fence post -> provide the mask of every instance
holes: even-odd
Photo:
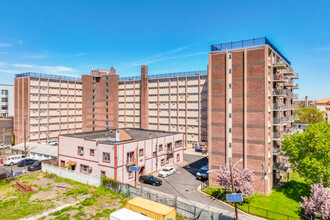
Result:
[[[267,216],[268,219],[268,210],[266,210]]]
[[[128,183],[127,188],[127,193],[129,197],[130,195],[130,185]]]
[[[196,219],[196,206],[194,204],[194,218],[192,219]]]
[[[175,195],[174,200],[175,209],[177,209],[177,195],[176,197]]]
[[[140,197],[142,197],[143,192],[142,194],[142,192],[143,190],[141,185]]]
[[[250,213],[250,205],[248,205],[248,213]]]

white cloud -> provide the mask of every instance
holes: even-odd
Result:
[[[50,74],[58,74],[65,75],[76,72],[78,71],[70,67],[62,66],[54,66],[40,65],[28,64],[18,63],[14,64],[8,63],[1,63],[0,61],[0,68],[1,66],[0,72],[9,73],[15,73],[30,72],[34,72]]]
[[[0,43],[0,47],[11,47],[13,45],[6,43]]]

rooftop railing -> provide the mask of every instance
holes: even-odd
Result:
[[[211,51],[222,51],[234,49],[249,47],[265,45],[267,45],[271,48],[284,60],[290,65],[292,64],[290,62],[266,37],[261,37],[263,38],[258,38],[247,40],[238,41],[211,45]]]
[[[198,71],[194,71],[184,72],[171,73],[163,74],[158,74],[150,75],[149,74],[148,79],[155,79],[168,78],[179,77],[196,76],[203,75],[207,75],[207,70],[202,70]],[[128,81],[141,80],[141,77],[139,76],[134,76],[130,77],[121,77],[120,76],[119,81]]]
[[[72,77],[59,75],[47,74],[37,73],[31,72],[27,72],[25,73],[15,74],[15,78],[32,77],[40,78],[55,79],[61,80],[76,81],[81,81],[81,79],[77,77]]]

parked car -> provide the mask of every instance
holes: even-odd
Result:
[[[155,186],[159,186],[162,185],[162,181],[159,179],[151,175],[143,175],[139,177],[139,182],[144,183],[150,184]]]
[[[5,145],[1,144],[0,147],[0,149],[9,149],[10,147],[10,145]]]
[[[197,172],[196,177],[196,179],[204,180],[208,179],[208,173],[207,175],[208,167],[209,166],[204,166]]]
[[[25,156],[23,155],[11,155],[13,156],[8,156],[4,158],[3,163],[5,165],[12,165],[16,164],[21,161],[21,160],[25,158]]]
[[[32,171],[41,170],[42,167],[41,166],[42,162],[41,164],[41,161],[36,161],[36,162],[29,166],[28,165],[28,169],[27,167],[28,171]]]
[[[159,177],[166,177],[175,173],[176,171],[176,169],[172,167],[166,167],[161,171],[159,173]]]
[[[37,160],[31,159],[24,159],[18,162],[18,167],[21,167],[31,165],[35,163],[36,161],[37,163]]]

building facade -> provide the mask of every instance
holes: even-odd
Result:
[[[321,99],[314,103],[314,106],[318,109],[324,113],[324,117],[326,121],[330,121],[329,115],[330,113],[330,99]]]
[[[84,131],[102,130],[107,126],[125,128],[137,128],[177,132],[181,132],[185,134],[186,140],[185,146],[190,147],[201,141],[206,143],[207,137],[207,71],[198,71],[166,74],[148,75],[148,66],[142,64],[141,69],[141,76],[129,77],[118,77],[113,69],[109,71],[103,70],[92,70],[90,75],[86,75],[82,76],[83,86],[83,127]]]
[[[3,117],[14,116],[14,86],[12,85],[8,85],[0,84],[0,117]]]
[[[12,145],[12,139],[14,135],[13,130],[13,121],[14,121],[13,117],[6,117],[4,118],[0,118],[0,145],[6,145],[4,146]]]
[[[210,169],[218,169],[220,165],[236,162],[243,158],[243,163],[237,163],[237,168],[248,168],[255,171],[255,187],[256,193],[269,194],[276,180],[280,178],[281,172],[287,168],[286,159],[279,154],[284,133],[288,135],[295,131],[290,124],[297,118],[292,113],[295,107],[292,100],[298,97],[292,92],[299,87],[293,80],[299,77],[293,70],[289,61],[265,38],[212,45],[209,57],[208,92],[208,129],[209,165]],[[213,173],[210,177],[210,185],[215,186],[217,181]]]
[[[167,166],[172,166],[183,162],[183,151],[184,135],[180,133],[139,129],[132,128],[120,129],[86,132],[73,134],[59,135],[59,166],[63,167],[70,165],[74,171],[89,174],[98,177],[105,175],[120,182],[133,184],[135,179],[135,172],[129,172],[129,166],[136,166],[141,167],[141,171],[136,175],[144,175],[161,169]]]
[[[79,78],[35,73],[23,73],[21,74],[16,74],[16,77],[14,81],[15,97],[15,110],[14,125],[15,143],[18,144],[23,142],[25,137],[26,142],[44,142],[53,139],[57,139],[59,134],[73,133],[82,131],[82,83]],[[24,134],[24,129],[26,133]]]

